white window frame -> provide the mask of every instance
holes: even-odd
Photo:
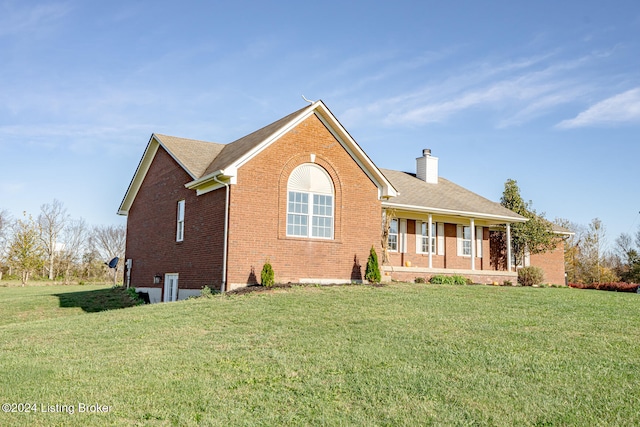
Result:
[[[334,240],[335,208],[335,201],[333,183],[328,173],[318,165],[311,163],[305,163],[293,170],[289,178],[287,190],[286,236],[327,240]]]
[[[473,252],[472,249],[473,242],[472,241],[471,225],[457,225],[457,255],[463,257],[471,257]],[[483,226],[475,226],[475,258],[482,258],[483,234]],[[469,237],[465,239],[464,230],[468,230]],[[468,253],[465,253],[465,242],[468,246]]]
[[[176,237],[176,242],[182,242],[184,239],[185,212],[185,200],[180,200],[177,204],[177,214]]]
[[[389,224],[389,228],[387,246],[388,251],[393,252],[398,252],[399,244],[399,220],[396,218],[392,218]],[[391,231],[395,228],[395,232]],[[395,222],[395,227],[393,226]]]
[[[423,222],[419,221],[417,222],[420,226],[420,234],[417,234],[416,243],[417,241],[416,250],[417,253],[425,254],[429,254],[428,245],[428,222]],[[440,235],[438,232],[438,223],[432,221],[431,252],[434,255],[438,254],[438,236]]]

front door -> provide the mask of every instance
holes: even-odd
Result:
[[[178,273],[174,274],[165,274],[164,293],[164,302],[171,302],[177,300],[178,288]]]

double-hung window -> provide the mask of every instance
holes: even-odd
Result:
[[[472,241],[472,230],[470,226],[458,225],[458,256],[472,256],[472,245],[475,244],[475,256],[480,259],[483,255],[482,253],[483,235],[483,227],[479,226],[475,227],[475,242]]]
[[[429,245],[428,222],[421,222],[421,242],[419,250],[423,253],[429,253]],[[437,251],[436,241],[437,231],[437,224],[433,221],[431,232],[431,240],[430,244],[431,248],[431,253],[436,255]]]
[[[297,167],[290,175],[287,188],[287,236],[305,237],[327,239],[333,239],[334,205],[333,185],[330,177],[327,172],[316,164],[306,163]]]
[[[461,249],[461,254],[464,256],[471,256],[472,251],[472,247],[471,226],[462,226]]]
[[[388,241],[388,250],[393,251],[398,251],[398,238],[399,234],[398,219],[392,219],[389,224]]]
[[[178,201],[177,210],[177,218],[176,241],[181,243],[184,239],[184,232],[185,210],[185,200]]]

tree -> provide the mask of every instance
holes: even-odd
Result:
[[[21,271],[22,286],[28,283],[29,278],[32,273],[42,265],[44,252],[41,243],[40,230],[38,224],[29,216],[28,218],[25,211],[23,220],[17,220],[11,244],[9,248],[9,262]]]
[[[614,282],[619,280],[618,273],[620,264],[617,253],[610,254],[605,250],[606,244],[606,231],[601,219],[595,218],[586,226],[572,223],[564,219],[556,219],[556,223],[572,231],[573,235],[568,237],[565,242],[565,269],[569,283],[581,283],[585,284]],[[628,241],[625,239],[620,242],[626,247]]]
[[[38,218],[38,222],[41,232],[41,236],[44,250],[48,260],[48,276],[49,280],[55,279],[54,268],[54,260],[56,252],[60,250],[58,246],[58,240],[68,218],[66,211],[62,203],[55,198],[51,204],[45,204],[41,205],[41,212]]]
[[[59,259],[61,267],[64,272],[64,278],[65,284],[69,283],[69,278],[72,268],[79,265],[82,260],[82,255],[87,243],[88,237],[88,229],[84,219],[70,221],[64,229],[62,237],[64,244],[64,246],[59,255]]]
[[[389,257],[388,253],[389,251],[388,247],[389,243],[388,241],[389,237],[389,233],[391,224],[394,218],[396,218],[396,213],[395,209],[384,209],[382,213],[382,227],[381,240],[382,256],[382,260],[383,264],[389,263]]]
[[[2,268],[7,255],[6,251],[7,249],[8,239],[11,223],[10,214],[5,210],[0,210],[0,280],[3,273]]]
[[[519,188],[516,181],[512,179],[508,179],[505,183],[504,191],[501,200],[503,206],[520,215],[527,218],[527,222],[512,224],[511,229],[511,239],[512,253],[518,266],[518,264],[524,265],[525,252],[532,254],[544,252],[554,249],[558,245],[559,238],[553,231],[551,223],[544,218],[544,213],[539,214],[533,209],[531,200],[527,203],[522,199]]]
[[[584,226],[562,218],[556,218],[554,222],[558,225],[572,232],[573,233],[565,238],[565,250],[564,255],[565,271],[567,275],[567,279],[569,283],[578,283],[583,281],[579,277],[581,269],[582,259],[581,244],[584,238],[584,234],[586,233]]]
[[[606,244],[606,229],[602,222],[599,218],[594,218],[588,226],[582,240],[582,265],[581,278],[584,283],[603,283],[615,281],[618,279],[607,261],[607,254],[604,248]]]
[[[624,282],[631,283],[640,283],[640,227],[636,235],[634,247],[634,240],[630,234],[623,233],[617,238],[614,252],[615,270],[616,272]]]
[[[378,260],[377,254],[373,246],[372,246],[370,250],[370,254],[367,263],[365,273],[365,279],[372,283],[379,283],[381,279],[381,275]]]
[[[102,258],[105,263],[116,257],[121,259],[124,257],[126,241],[126,228],[122,225],[117,226],[113,225],[107,226],[95,226],[92,231],[90,239],[91,246]],[[114,274],[114,284],[116,280],[116,274],[119,268],[116,268]]]

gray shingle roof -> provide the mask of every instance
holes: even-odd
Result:
[[[210,164],[203,175],[208,175],[229,166],[249,152],[266,139],[288,124],[295,116],[299,114],[309,106],[303,108],[256,131],[237,140],[225,145],[222,151]]]
[[[417,210],[438,212],[459,215],[501,219],[511,219],[515,221],[523,221],[525,218],[507,209],[498,203],[489,200],[446,179],[440,177],[437,184],[427,183],[410,173],[386,169],[380,169],[400,194],[385,203],[389,205],[397,205],[408,209],[412,207]]]
[[[221,144],[176,137],[158,134],[154,134],[155,136],[187,171],[192,177],[197,178],[201,177],[205,172],[211,163],[222,151],[225,147],[225,144]]]

